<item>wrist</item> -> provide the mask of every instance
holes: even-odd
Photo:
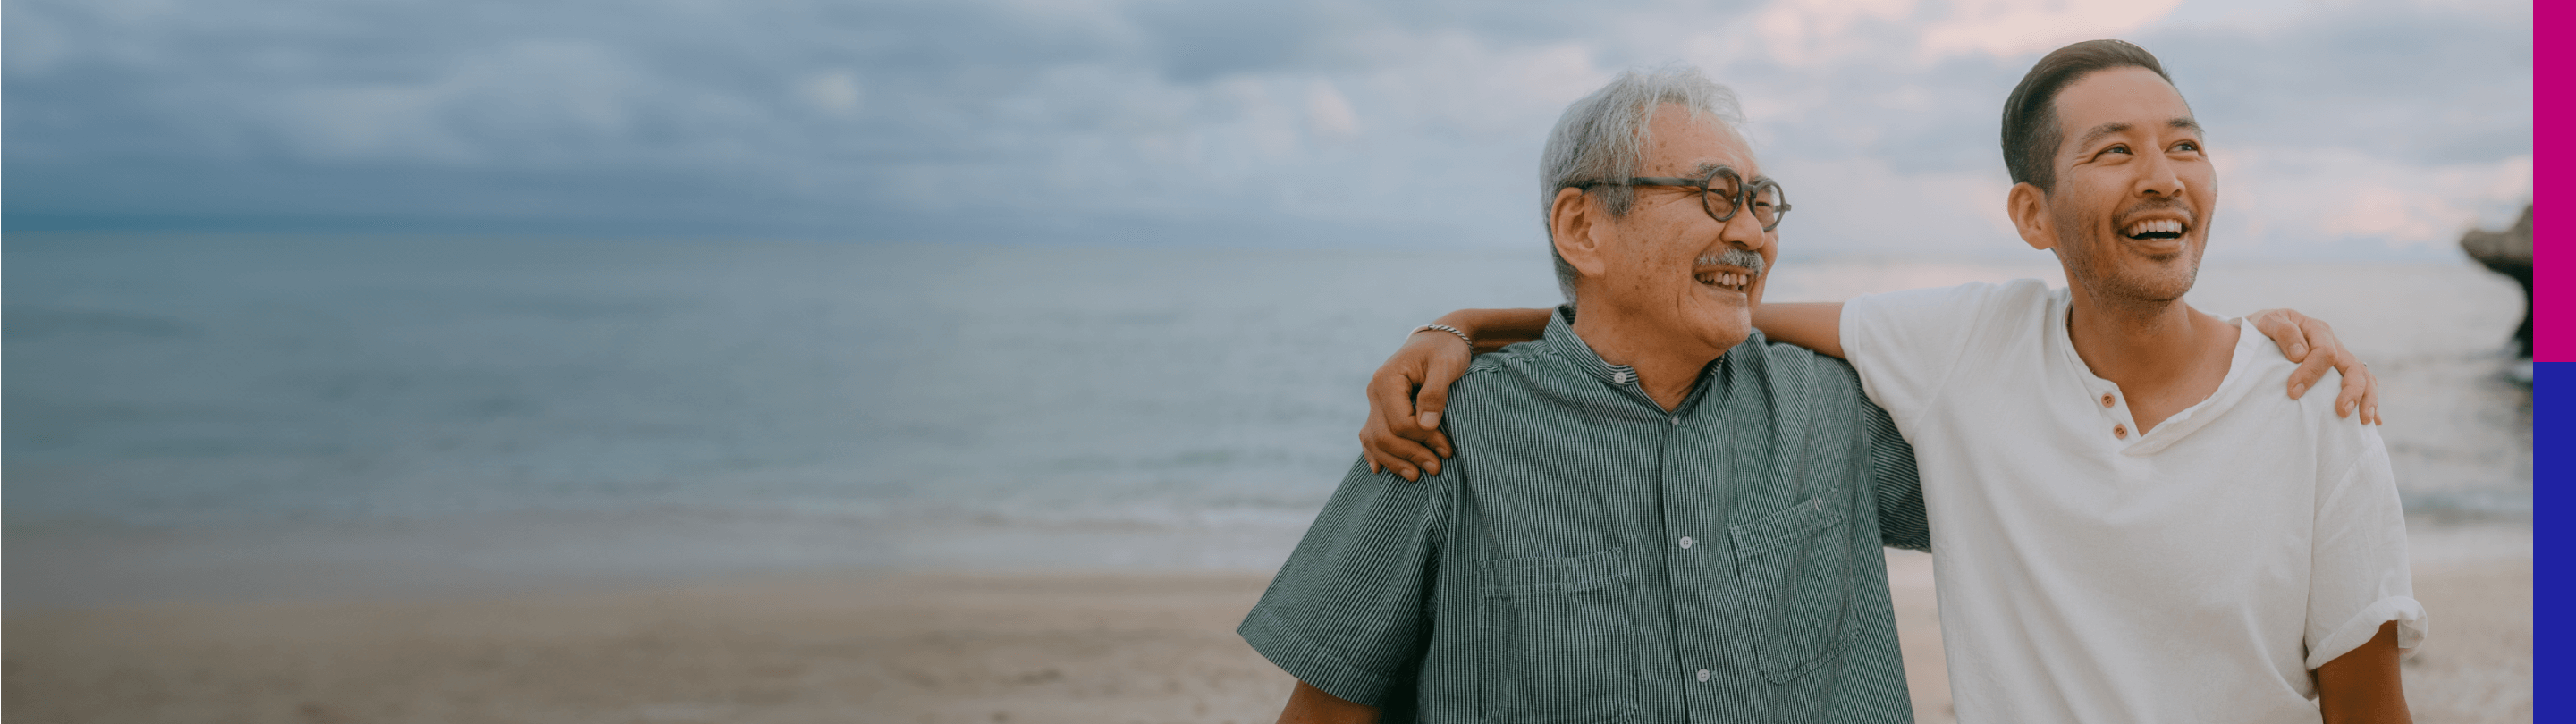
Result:
[[[1475,310],[1458,310],[1443,315],[1433,320],[1431,324],[1451,327],[1472,338],[1485,336],[1478,322],[1478,317],[1474,314]]]
[[[1430,332],[1453,335],[1471,350],[1475,349],[1475,342],[1469,333],[1449,324],[1436,323],[1419,326],[1409,334],[1414,335]]]

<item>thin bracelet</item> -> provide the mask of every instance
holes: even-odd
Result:
[[[1407,336],[1427,330],[1436,330],[1448,332],[1456,336],[1468,345],[1472,351],[1474,344],[1473,340],[1463,331],[1452,326],[1440,324],[1427,324],[1414,329]]]

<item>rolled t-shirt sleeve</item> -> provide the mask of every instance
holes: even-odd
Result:
[[[1845,358],[1857,370],[1868,398],[1891,414],[1901,428],[1935,403],[1946,380],[1954,373],[1971,344],[1994,344],[1987,336],[1995,329],[2016,329],[2026,321],[2012,314],[2032,307],[2027,298],[2048,296],[2047,286],[2036,280],[2018,280],[2002,285],[1977,283],[1948,287],[1909,290],[1858,297],[1844,302],[1838,327]]]
[[[1440,561],[1440,536],[1445,525],[1450,492],[1462,471],[1455,458],[1438,474],[1410,483],[1390,473],[1370,473],[1364,459],[1356,463],[1237,632],[1257,651],[1295,677],[1346,701],[1383,707],[1417,667],[1430,636],[1429,604]]]
[[[2384,445],[2375,429],[2356,425],[2355,444],[2340,447],[2350,451],[2344,471],[2319,482],[2312,540],[2306,635],[2306,667],[2312,670],[2353,650],[2372,638],[2384,623],[2397,621],[2397,646],[2410,656],[2427,633],[2427,615],[2413,595],[2403,512]]]

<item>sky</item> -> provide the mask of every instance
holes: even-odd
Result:
[[[1543,245],[1536,166],[1544,135],[1565,106],[1627,68],[1692,63],[1741,94],[1758,156],[1797,208],[1781,228],[1784,255],[2026,253],[2001,211],[2007,183],[1996,141],[2002,99],[2040,54],[2071,41],[2118,36],[2159,55],[2205,128],[2221,182],[2212,256],[2453,259],[2462,229],[2507,223],[2530,197],[2531,9],[2526,2],[2398,0],[1804,0],[1602,3],[1093,0],[553,0],[7,0],[0,8],[0,220],[9,230],[114,229],[797,238],[938,243],[1497,248]]]

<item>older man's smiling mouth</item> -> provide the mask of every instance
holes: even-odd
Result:
[[[1749,293],[1749,288],[1762,274],[1765,263],[1758,253],[1738,249],[1729,249],[1725,251],[1705,254],[1695,260],[1694,279],[1703,285],[1743,293]]]
[[[1746,292],[1756,276],[1752,274],[1738,271],[1704,271],[1696,274],[1695,279],[1703,285],[1740,292]]]

